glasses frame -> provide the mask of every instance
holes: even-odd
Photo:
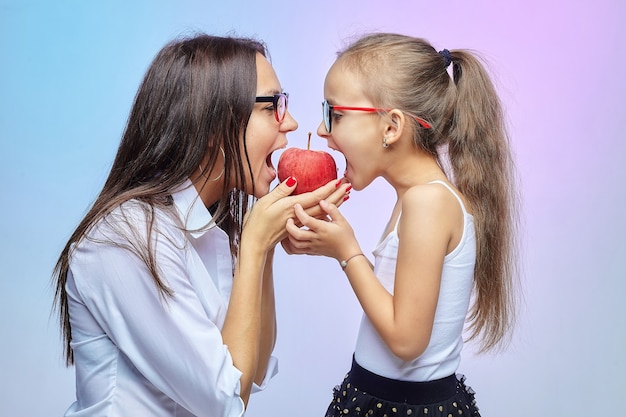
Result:
[[[274,109],[274,114],[276,121],[280,123],[284,120],[288,107],[288,102],[289,94],[284,92],[268,96],[255,96],[255,103],[264,102],[272,102]],[[284,106],[280,107],[279,104],[281,99],[285,100],[284,101]],[[282,114],[278,113],[282,107],[283,110]]]
[[[336,105],[332,105],[326,100],[322,101],[323,113],[323,119],[325,127],[328,133],[331,133],[332,125],[332,114],[333,110],[346,111],[360,111],[372,113],[377,112],[388,112],[393,109],[388,109],[368,107],[340,106]],[[407,112],[403,112],[406,113],[416,120],[422,127],[429,130],[432,126],[427,122],[421,118]]]

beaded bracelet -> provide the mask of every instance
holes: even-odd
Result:
[[[343,269],[344,271],[347,266],[349,261],[354,258],[358,256],[364,256],[364,254],[363,253],[360,253],[353,255],[346,259],[339,262],[342,269]]]

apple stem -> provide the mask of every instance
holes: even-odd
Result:
[[[308,132],[308,136],[307,149],[308,150],[310,149],[310,145],[311,137],[312,133],[310,132]]]

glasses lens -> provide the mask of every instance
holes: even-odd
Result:
[[[276,113],[276,117],[279,122],[282,122],[285,116],[287,109],[287,94],[280,94],[276,95],[276,97],[277,101],[275,107]]]
[[[330,133],[331,131],[331,107],[328,102],[327,100],[324,100],[322,104],[323,108],[323,119],[327,132]]]

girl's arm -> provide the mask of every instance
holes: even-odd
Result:
[[[358,256],[351,259],[344,270],[365,313],[392,352],[402,360],[412,360],[421,355],[429,343],[436,309],[443,261],[449,243],[451,222],[449,205],[437,187],[419,186],[407,191],[402,199],[403,209],[398,231],[400,238],[398,258],[396,269],[394,295],[389,294],[376,277],[365,257]],[[293,252],[330,256],[340,261],[362,252],[350,226],[335,206],[322,201],[321,206],[331,218],[332,222],[321,221],[308,216],[296,206],[296,216],[307,229],[297,228],[291,220],[287,225]]]
[[[375,301],[368,297],[364,309],[377,331],[395,355],[404,360],[412,360],[420,356],[426,349],[430,341],[439,294],[442,269],[450,238],[450,216],[445,191],[437,187],[427,185],[410,188],[402,197],[402,212],[398,227],[399,245],[395,276],[394,293],[391,302],[387,302],[381,311],[377,310]],[[353,277],[350,282],[358,281],[358,277]]]

